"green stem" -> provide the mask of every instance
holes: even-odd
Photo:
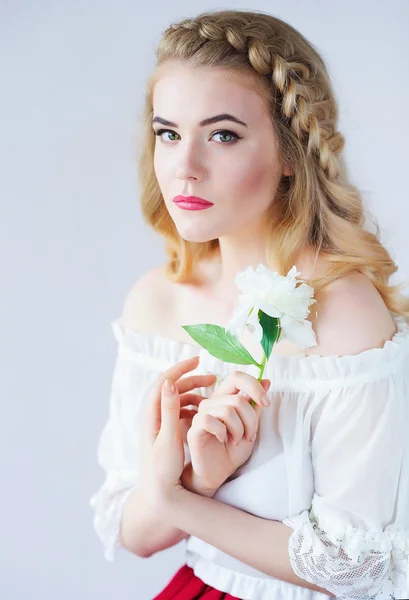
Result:
[[[263,376],[264,371],[267,360],[267,358],[264,352],[263,351],[263,355],[260,367],[260,369],[258,377],[258,381],[261,381]],[[253,400],[251,400],[251,406],[254,407],[255,405],[255,401]]]

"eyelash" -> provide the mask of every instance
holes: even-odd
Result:
[[[229,130],[219,130],[211,134],[213,138],[213,135],[222,134],[227,134],[231,136],[233,136],[233,140],[229,142],[221,142],[222,145],[230,145],[236,142],[237,140],[242,139],[242,137],[235,133]],[[176,133],[176,135],[178,135],[176,132],[170,129],[163,129],[163,128],[156,131],[154,129],[154,135],[157,136],[161,136],[164,132]],[[169,140],[169,142],[176,141],[174,140]]]

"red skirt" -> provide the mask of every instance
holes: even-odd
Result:
[[[192,568],[185,564],[179,570],[170,581],[164,590],[159,593],[153,600],[195,600],[199,598],[204,598],[207,600],[240,600],[239,598],[231,596],[230,594],[217,590],[211,586],[206,584],[199,578],[195,575]]]

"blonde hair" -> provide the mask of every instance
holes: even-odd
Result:
[[[169,61],[181,61],[192,67],[216,67],[252,77],[270,112],[277,137],[282,164],[290,169],[291,175],[282,177],[268,214],[266,257],[272,256],[280,274],[286,274],[305,247],[310,247],[328,261],[329,266],[320,276],[309,281],[316,293],[333,281],[355,270],[365,274],[374,284],[390,311],[409,319],[409,298],[400,291],[404,284],[393,286],[388,284],[389,277],[399,269],[381,242],[378,223],[372,215],[375,233],[365,229],[365,219],[370,216],[364,208],[359,190],[350,183],[342,153],[345,139],[337,129],[338,107],[328,72],[323,60],[312,44],[289,24],[268,14],[257,12],[225,10],[203,13],[171,25],[164,33],[157,48],[157,66],[147,82],[143,119],[142,146],[139,161],[139,176],[141,187],[141,207],[144,220],[165,238],[167,255],[166,276],[173,282],[192,282],[194,270],[201,260],[214,257],[219,251],[218,239],[200,243],[186,241],[178,233],[165,205],[154,171],[155,138],[152,127],[153,109],[152,98],[154,85]]]

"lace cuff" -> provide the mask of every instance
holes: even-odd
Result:
[[[284,524],[294,529],[289,542],[289,552],[292,568],[299,577],[333,593],[338,597],[353,600],[368,598],[379,600],[386,600],[409,597],[409,531],[373,531],[357,528],[340,519],[336,520],[323,516],[318,517],[312,507],[311,511],[304,510],[301,514],[284,520]]]

